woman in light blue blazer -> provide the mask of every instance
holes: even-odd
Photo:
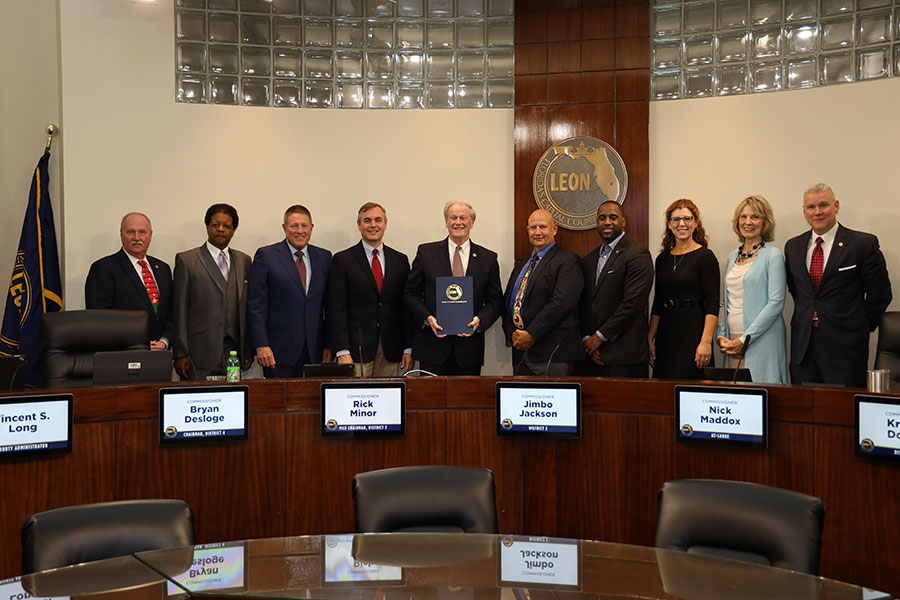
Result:
[[[723,283],[717,332],[717,343],[729,360],[727,366],[736,367],[746,339],[751,338],[745,356],[745,365],[751,372],[752,381],[758,383],[787,383],[786,364],[786,330],[782,315],[786,290],[785,262],[781,251],[773,244],[775,225],[773,209],[763,196],[749,196],[740,202],[734,213],[732,227],[742,244],[729,255]]]

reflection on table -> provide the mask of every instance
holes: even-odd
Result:
[[[885,597],[852,585],[774,568],[652,548],[591,541],[504,535],[420,534],[353,534],[262,539],[138,553],[132,556],[29,575],[6,585],[19,585],[29,595],[43,597],[75,597],[115,592],[117,600],[149,600],[194,596],[249,598],[368,600],[539,600],[564,597],[575,600],[580,597],[711,599],[862,599]]]

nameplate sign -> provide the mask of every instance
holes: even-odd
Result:
[[[28,455],[38,455],[71,452],[72,448],[73,416],[73,394],[48,395],[4,398],[0,400],[0,457],[9,458],[17,458]]]
[[[353,556],[353,544],[354,534],[346,535],[328,535],[324,536],[322,563],[323,584],[334,585],[360,586],[368,582],[375,586],[390,585],[402,585],[404,581],[403,567],[396,566],[373,564],[360,561]]]
[[[748,388],[735,386],[709,387],[699,386],[675,386],[676,442],[703,442],[767,448],[767,391],[763,389]]]
[[[571,589],[581,589],[581,569],[580,546],[579,541],[556,538],[521,536],[503,536],[500,542],[500,586],[505,587],[527,585],[527,587],[545,587]]]
[[[190,568],[186,571],[171,578],[177,583],[167,582],[167,595],[180,595],[185,591],[192,593],[213,590],[223,591],[228,590],[238,591],[244,589],[245,548],[243,543],[197,545],[194,549]]]
[[[9,578],[11,579],[0,580],[0,599],[5,600],[69,600],[72,596],[61,596],[51,597],[33,596],[25,590],[21,583],[21,577]]]
[[[570,437],[581,438],[581,386],[577,383],[544,383],[496,382],[496,430],[498,435],[512,435]]]
[[[161,444],[239,440],[246,440],[248,436],[249,391],[247,385],[225,385],[223,386],[208,386],[161,388],[159,392],[159,438]]]
[[[855,395],[854,399],[855,409],[855,454],[860,457],[867,458],[885,458],[895,460],[900,460],[900,399],[882,396]]]
[[[405,382],[336,383],[321,384],[321,401],[322,435],[326,437],[339,436],[379,436],[383,435],[400,436],[405,435]]]

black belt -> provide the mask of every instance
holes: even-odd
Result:
[[[702,305],[699,300],[695,299],[683,299],[679,300],[669,299],[662,303],[663,308],[695,307]]]

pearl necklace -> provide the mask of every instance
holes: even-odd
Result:
[[[765,241],[761,241],[755,245],[747,252],[742,252],[743,244],[738,247],[738,256],[735,263],[742,263],[747,260],[757,255],[762,247],[765,245]]]

